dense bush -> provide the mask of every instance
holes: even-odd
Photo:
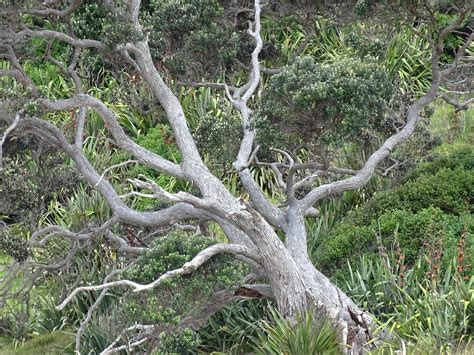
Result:
[[[320,237],[316,250],[313,256],[316,263],[323,270],[330,273],[343,266],[347,258],[366,253],[377,253],[377,235],[382,243],[388,248],[396,241],[404,252],[408,263],[413,263],[425,243],[440,239],[445,247],[444,260],[450,260],[454,254],[457,241],[464,231],[469,235],[467,249],[474,255],[474,244],[472,238],[474,231],[474,218],[472,214],[473,207],[474,175],[471,166],[474,152],[461,151],[448,158],[441,157],[423,165],[407,176],[403,185],[395,189],[378,193],[362,207],[352,212],[328,234]]]
[[[414,180],[421,175],[435,174],[442,169],[452,169],[461,168],[467,171],[470,170],[474,170],[474,154],[471,147],[462,147],[448,154],[440,154],[442,153],[435,154],[431,161],[422,163],[419,167],[406,175],[406,181]]]
[[[409,180],[400,187],[395,190],[389,191],[385,191],[375,195],[364,207],[363,214],[355,213],[354,219],[363,222],[368,222],[386,212],[397,210],[404,210],[417,211],[432,206],[440,208],[445,213],[458,215],[472,211],[474,199],[471,193],[474,187],[474,176],[471,170],[466,170],[460,167],[453,170],[449,169],[442,169],[433,174],[424,174],[413,180]]]
[[[363,139],[371,129],[380,130],[384,127],[384,115],[389,101],[393,94],[393,88],[387,73],[382,67],[374,63],[342,58],[334,64],[318,64],[311,57],[307,57],[286,68],[282,73],[272,77],[262,100],[260,114],[279,126],[282,131],[290,133],[295,133],[307,141],[316,140],[320,142],[336,142]]]
[[[139,30],[134,28],[132,24],[125,18],[119,14],[112,11],[104,3],[89,0],[84,2],[73,15],[72,18],[76,35],[80,38],[94,39],[103,41],[104,43],[112,48],[120,44],[145,39]]]
[[[224,8],[218,0],[167,0],[165,1],[151,1],[147,13],[143,18],[148,35],[153,56],[170,72],[182,78],[190,77],[199,78],[203,75],[215,75],[221,67],[232,63],[231,59],[242,57],[243,52],[248,55],[253,49],[251,38],[231,21],[225,21]],[[209,53],[214,53],[210,57]]]
[[[215,291],[234,285],[237,280],[243,276],[244,268],[240,264],[225,256],[216,256],[189,275],[166,281],[149,291],[127,297],[125,315],[129,322],[151,323],[163,325],[164,329],[171,329],[179,323],[181,318],[196,310]],[[215,243],[215,240],[204,236],[188,235],[182,232],[173,232],[166,236],[156,239],[144,255],[140,257],[130,269],[125,272],[124,277],[143,284],[152,282],[167,271],[181,267],[185,263],[193,258],[198,252]],[[198,342],[198,335],[187,329],[184,333],[176,334],[163,333],[160,337],[160,344],[170,351],[197,346]]]
[[[352,259],[355,255],[370,254],[374,255],[378,252],[377,237],[378,235],[383,243],[388,249],[396,242],[405,253],[407,263],[412,264],[427,243],[441,240],[446,249],[443,259],[445,264],[455,255],[457,242],[464,231],[468,233],[470,237],[474,234],[474,219],[472,215],[455,216],[443,213],[440,209],[431,207],[415,213],[405,210],[397,210],[383,214],[377,220],[373,220],[369,225],[356,226],[347,222],[343,222],[339,225],[327,236],[323,236],[321,242],[314,255],[317,265],[326,272],[332,272],[344,266],[346,259]],[[470,252],[474,255],[474,244],[471,237],[467,247]]]

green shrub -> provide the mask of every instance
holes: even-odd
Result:
[[[196,349],[200,342],[199,334],[189,328],[187,328],[179,332],[173,333],[162,333],[160,337],[160,353],[183,354],[189,354],[189,352]]]
[[[390,248],[396,239],[404,253],[408,263],[413,263],[425,243],[440,239],[445,247],[444,261],[448,260],[455,254],[456,242],[464,230],[471,237],[474,233],[474,218],[472,214],[474,203],[472,192],[474,188],[474,175],[471,166],[474,155],[473,151],[462,150],[453,155],[452,159],[441,157],[429,163],[424,164],[405,179],[404,185],[394,189],[377,193],[361,208],[351,211],[347,217],[339,223],[327,234],[319,236],[313,258],[318,266],[326,272],[333,273],[339,268],[344,268],[345,260],[351,256],[377,252],[377,234],[385,248]],[[472,253],[473,242],[469,241],[467,246]]]
[[[20,263],[25,261],[29,257],[30,253],[28,246],[28,242],[25,236],[26,232],[21,225],[16,224],[11,226],[7,228],[0,229],[0,255],[3,253],[11,257]]]
[[[343,58],[332,64],[318,64],[311,57],[307,57],[286,68],[282,73],[272,77],[269,82],[267,90],[262,99],[260,114],[279,126],[283,132],[295,133],[307,141],[314,139],[326,143],[330,142],[334,143],[350,139],[357,140],[366,136],[368,130],[374,129],[379,130],[384,127],[384,115],[387,105],[393,94],[393,89],[388,75],[382,67],[375,63]]]
[[[100,40],[110,47],[113,48],[122,43],[143,40],[144,36],[139,29],[135,28],[133,24],[126,18],[120,14],[109,9],[103,3],[92,1],[86,1],[83,5],[79,7],[72,17],[73,22],[76,34],[79,38],[84,38]]]
[[[461,166],[454,169],[444,168],[437,170],[432,170],[433,174],[427,173],[421,175],[415,179],[409,180],[403,185],[394,190],[391,190],[378,193],[364,206],[361,212],[355,219],[363,223],[367,223],[374,219],[378,218],[381,214],[400,209],[414,211],[418,211],[425,208],[432,207],[440,208],[444,213],[459,214],[473,211],[474,199],[472,192],[474,189],[474,177],[473,170],[466,170]]]
[[[438,153],[428,162],[422,163],[418,168],[407,174],[404,180],[414,180],[422,175],[435,174],[440,170],[445,169],[449,169],[453,170],[457,168],[461,168],[465,170],[474,170],[474,153],[472,147],[461,147],[447,154]]]
[[[177,232],[171,232],[166,236],[156,239],[150,247],[134,264],[124,275],[125,278],[131,279],[137,282],[148,283],[153,281],[167,271],[182,267],[184,263],[188,262],[201,251],[215,243],[214,239],[200,235],[190,235],[189,233]],[[201,279],[199,280],[193,280],[193,285],[203,291],[209,291],[212,287],[201,282],[208,277],[207,281],[211,281],[213,286],[229,286],[234,281],[234,277],[239,275],[242,270],[238,263],[233,262],[230,258],[223,256],[216,256],[196,270],[192,275],[182,277],[167,283],[169,287],[180,280]],[[213,273],[214,269],[219,270]]]
[[[473,211],[474,205],[474,196],[471,191],[474,191],[474,177],[473,170],[464,170],[461,166],[453,170],[449,169],[441,169],[434,175],[425,175],[421,176],[414,181],[409,181],[397,191],[402,200],[413,212],[429,206],[435,206],[447,213],[457,214]]]
[[[343,273],[346,260],[358,255],[376,255],[378,251],[377,235],[381,242],[388,250],[396,242],[404,253],[408,264],[412,264],[423,249],[426,243],[432,243],[440,239],[445,248],[443,259],[444,264],[455,255],[457,242],[464,231],[469,235],[467,247],[471,254],[474,255],[474,217],[471,213],[458,216],[446,214],[439,209],[430,207],[415,213],[404,210],[397,210],[381,215],[378,220],[373,220],[370,225],[362,226],[357,226],[344,222],[335,227],[331,233],[322,237],[318,247],[313,255],[316,265],[327,273],[333,273],[339,269]]]
[[[200,307],[215,291],[232,286],[243,276],[245,270],[242,265],[225,256],[219,255],[208,261],[191,274],[168,280],[159,285],[152,290],[136,294],[129,294],[125,303],[124,318],[131,323],[135,321],[147,324],[162,324],[165,330],[178,324],[182,318]],[[150,283],[166,272],[183,266],[202,250],[216,242],[212,238],[196,235],[191,235],[181,232],[173,232],[166,236],[156,239],[144,255],[137,259],[133,266],[124,273],[124,278],[141,283]],[[165,332],[162,336],[169,340],[168,345],[175,348],[190,346],[196,342],[195,335],[184,334],[182,338]],[[178,344],[180,339],[185,342]]]

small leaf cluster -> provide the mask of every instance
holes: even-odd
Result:
[[[211,114],[206,114],[205,116],[200,118],[199,126],[198,126],[193,135],[196,141],[199,151],[213,158],[210,162],[218,166],[229,167],[233,160],[234,160],[239,148],[237,144],[229,144],[229,142],[239,142],[242,136],[242,123],[232,117],[215,117]]]
[[[386,48],[387,44],[383,39],[372,33],[366,33],[359,29],[355,28],[345,36],[345,40],[346,44],[351,47],[351,48],[358,57],[362,59],[366,58],[370,60],[371,58],[380,59],[384,58],[386,54]]]
[[[8,255],[14,259],[18,262],[24,262],[28,258],[29,254],[28,243],[24,236],[25,231],[18,225],[14,225],[13,227],[0,229],[0,253],[4,253]]]
[[[191,351],[196,349],[200,344],[200,339],[199,334],[190,328],[187,328],[179,332],[174,333],[162,333],[160,336],[160,351],[165,353],[180,354],[187,354]]]
[[[281,73],[271,78],[266,92],[261,102],[259,114],[285,132],[296,134],[307,142],[332,143],[346,141],[359,141],[367,136],[367,132],[371,130],[383,130],[385,121],[384,114],[395,90],[385,69],[378,64],[347,58],[331,64],[320,64],[310,57],[305,57],[287,68]]]

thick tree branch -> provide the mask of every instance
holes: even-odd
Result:
[[[44,99],[37,100],[47,111],[61,111],[79,108],[92,108],[97,112],[106,124],[108,129],[114,138],[117,145],[121,148],[133,155],[142,163],[155,169],[176,177],[185,178],[184,174],[179,166],[153,153],[137,144],[126,135],[124,131],[120,126],[117,118],[113,112],[101,101],[89,95],[80,94],[68,99],[55,101]]]
[[[246,168],[239,173],[240,180],[245,189],[248,193],[251,199],[254,208],[266,218],[270,224],[277,227],[282,228],[284,224],[283,214],[275,205],[271,204],[258,185],[252,175],[249,168]]]
[[[36,31],[26,28],[19,32],[15,33],[8,32],[0,34],[0,39],[17,41],[21,40],[25,38],[39,38],[37,37],[55,39],[69,44],[75,47],[86,48],[93,48],[101,50],[106,50],[107,46],[103,43],[99,41],[95,40],[87,39],[80,39],[74,38],[70,36],[65,33],[51,30],[40,30]]]
[[[261,13],[261,6],[259,0],[254,0],[254,21],[248,32],[255,39],[255,47],[252,53],[251,60],[251,65],[252,69],[247,83],[243,86],[233,91],[233,95],[228,91],[229,98],[236,109],[240,112],[242,119],[242,126],[244,134],[240,146],[236,159],[233,164],[245,189],[248,193],[256,210],[260,213],[273,225],[281,228],[283,224],[282,212],[275,206],[270,203],[259,187],[252,176],[248,167],[255,156],[252,152],[256,153],[257,149],[252,150],[256,133],[254,128],[250,125],[250,116],[252,112],[249,108],[247,103],[250,98],[255,92],[260,82],[260,70],[259,55],[263,46],[263,42],[261,36],[261,25],[260,21]]]
[[[140,42],[133,45],[129,45],[127,49],[135,55],[135,60],[140,69],[140,74],[150,88],[154,95],[160,102],[166,114],[168,120],[173,130],[177,145],[183,156],[183,164],[186,166],[205,168],[194,141],[188,127],[183,110],[177,98],[163,80],[155,67],[147,42]]]
[[[42,136],[44,132],[50,143],[55,144],[72,158],[76,164],[77,169],[91,186],[95,186],[107,201],[116,215],[125,222],[145,226],[162,226],[174,224],[183,219],[204,218],[208,218],[208,215],[188,204],[184,203],[179,203],[163,210],[152,212],[141,212],[131,209],[123,203],[110,183],[99,175],[85,157],[79,148],[69,144],[60,130],[55,126],[49,122],[36,118],[23,118],[18,125],[18,129],[25,127],[33,133]],[[4,115],[0,114],[0,119],[8,120],[8,115]]]

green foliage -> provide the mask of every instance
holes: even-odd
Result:
[[[328,272],[332,272],[344,266],[345,260],[355,254],[376,253],[376,236],[380,237],[382,243],[388,248],[397,240],[405,254],[409,263],[413,263],[425,242],[441,239],[445,247],[444,263],[455,254],[456,241],[465,230],[471,237],[474,233],[474,221],[472,213],[474,184],[474,176],[472,168],[473,150],[460,150],[449,157],[440,157],[429,163],[425,163],[418,169],[407,175],[405,184],[395,189],[381,192],[376,194],[362,207],[353,211],[329,233],[321,236],[317,243],[316,250],[313,255],[316,265]],[[467,247],[474,256],[474,244],[469,242]],[[354,251],[354,242],[358,250]]]
[[[175,144],[172,132],[169,126],[163,124],[159,124],[154,127],[149,129],[146,135],[141,135],[136,139],[136,143],[144,148],[149,150],[154,153],[161,156],[166,159],[179,163],[181,158],[178,150]]]
[[[428,208],[415,213],[408,211],[400,210],[389,212],[380,216],[378,220],[373,221],[368,225],[355,226],[350,223],[342,222],[329,235],[321,237],[320,244],[313,255],[316,265],[326,272],[333,272],[340,269],[339,273],[345,273],[344,264],[345,260],[354,256],[364,254],[368,255],[377,253],[377,234],[385,247],[389,247],[397,241],[405,253],[407,263],[412,264],[426,244],[440,239],[445,246],[445,254],[443,258],[443,263],[447,263],[456,252],[456,246],[457,240],[464,230],[466,229],[471,240],[467,246],[470,253],[474,256],[474,244],[472,240],[474,233],[474,218],[470,215],[455,216],[442,213],[440,209]],[[357,245],[356,251],[353,246]]]
[[[244,270],[243,266],[224,256],[215,256],[191,274],[163,282],[153,290],[137,295],[129,295],[125,304],[124,316],[130,324],[135,321],[143,323],[158,323],[169,329],[178,324],[181,318],[195,311],[213,292],[232,285],[243,276]],[[173,232],[165,236],[157,239],[143,255],[137,259],[133,266],[124,273],[124,277],[140,283],[150,283],[167,271],[181,267],[204,249],[215,243],[213,239],[198,235],[191,235],[180,232]],[[199,335],[190,329],[177,333],[165,331],[161,336],[160,351],[184,353],[190,349],[194,349],[199,343]]]
[[[43,335],[33,337],[22,344],[14,344],[3,347],[0,347],[0,353],[4,355],[35,355],[39,354],[60,355],[72,353],[71,347],[70,347],[73,341],[73,335],[70,333],[59,331]]]
[[[199,77],[205,74],[215,75],[222,65],[231,63],[231,59],[244,51],[250,52],[248,44],[252,41],[244,34],[239,34],[234,28],[224,21],[219,21],[223,13],[223,8],[217,0],[167,0],[165,1],[151,1],[147,13],[143,15],[143,21],[148,31],[152,55],[159,60],[174,74],[180,76],[192,76]],[[210,57],[209,53],[216,53]]]
[[[391,74],[399,79],[401,91],[408,94],[413,93],[417,96],[427,91],[430,85],[431,76],[430,65],[430,56],[429,43],[424,39],[416,35],[408,28],[403,28],[392,39],[388,44],[386,54],[386,66]]]
[[[89,0],[84,2],[73,14],[72,21],[76,35],[79,38],[100,40],[113,49],[119,44],[124,43],[143,40],[145,38],[139,29],[135,28],[128,20],[117,13],[109,10],[104,3]]]
[[[32,318],[30,321],[32,331],[38,334],[42,334],[51,333],[64,330],[66,328],[68,321],[68,316],[72,318],[72,314],[66,315],[67,310],[65,311],[60,311],[56,308],[57,304],[58,294],[49,291],[42,287],[37,292],[33,294],[33,311]]]
[[[135,140],[137,144],[153,153],[176,163],[180,163],[181,155],[175,144],[173,134],[170,127],[164,124],[156,124],[153,128],[149,128],[147,132],[138,136]],[[137,178],[137,176],[142,175],[154,180],[158,184],[169,192],[180,191],[185,191],[189,190],[188,184],[183,181],[161,173],[152,168],[142,165],[130,165],[124,168],[120,174],[117,170],[113,177],[120,185],[127,178]],[[140,198],[134,199],[134,208],[141,210],[153,210],[160,209],[164,207],[168,207],[168,204],[159,203],[155,200]],[[128,154],[120,152],[115,154],[111,158],[113,165],[128,159],[134,159]]]
[[[212,316],[209,320],[206,326],[199,331],[201,342],[199,349],[207,353],[218,352],[223,352],[233,354],[252,353],[258,346],[261,329],[259,325],[262,320],[266,320],[271,323],[272,316],[271,309],[271,302],[267,300],[263,299],[261,300],[247,300],[234,303],[224,308]]]
[[[197,0],[193,1],[185,0],[167,0],[163,1],[151,0],[150,5],[154,19],[157,23],[158,27],[167,32],[176,36],[182,36],[207,24],[210,19],[215,19],[223,10],[218,1],[214,0]]]
[[[28,242],[25,237],[25,230],[19,225],[14,225],[8,228],[0,228],[0,253],[4,253],[8,255],[14,259],[18,262],[24,262],[28,257],[30,253],[28,247]]]
[[[375,60],[379,61],[385,59],[386,55],[386,49],[387,43],[376,35],[375,33],[366,33],[360,28],[356,27],[345,36],[345,41],[347,45],[351,47],[352,50],[356,56],[362,59],[371,60]]]
[[[73,80],[63,75],[63,74],[57,66],[48,62],[42,62],[38,63],[33,61],[27,61],[24,65],[25,71],[42,94],[51,99],[66,99],[73,95],[74,91]],[[37,102],[32,100],[27,102],[25,106],[28,114],[33,115],[40,113],[40,108]]]
[[[160,336],[160,352],[176,354],[187,354],[191,351],[196,349],[200,342],[199,334],[189,328],[187,328],[177,333],[162,333]]]
[[[85,353],[92,353],[102,351],[110,344],[109,341],[110,334],[107,334],[108,328],[104,329],[103,324],[99,324],[98,322],[91,322],[91,324],[86,328],[82,337],[81,338],[81,350]]]
[[[242,123],[232,117],[225,117],[217,118],[210,114],[201,118],[200,123],[194,134],[199,150],[208,157],[209,163],[215,168],[220,168],[224,173],[231,169],[231,165],[237,154],[239,148],[238,143],[242,136]],[[234,142],[236,144],[228,144]]]
[[[310,56],[319,63],[324,64],[336,63],[340,60],[348,57],[355,58],[365,61],[375,61],[383,66],[389,73],[391,80],[395,80],[402,93],[409,95],[419,96],[428,90],[431,80],[429,43],[423,38],[415,34],[407,27],[398,28],[396,33],[386,33],[383,26],[366,23],[337,24],[324,18],[318,17],[314,19],[314,29],[317,34],[311,39],[298,17],[290,16],[279,19],[263,19],[263,38],[265,43],[269,43],[281,52],[283,58],[279,60],[277,66],[281,66],[293,61],[298,52],[302,56]],[[366,5],[372,1],[360,0],[357,7]],[[304,49],[299,48],[304,43],[307,43]]]
[[[408,173],[406,177],[405,177],[407,181],[413,181],[424,175],[434,175],[441,171],[452,171],[458,169],[465,170],[462,172],[469,175],[470,171],[474,170],[474,154],[471,147],[462,147],[446,153],[441,152],[435,154],[431,161],[420,164],[418,168]]]
[[[292,327],[277,311],[271,310],[273,323],[262,321],[262,328],[263,332],[260,336],[259,346],[257,350],[257,354],[339,354],[340,351],[337,332],[327,319],[315,319],[311,311],[308,311],[304,317],[299,317],[295,326]]]
[[[231,164],[235,158],[238,148],[238,143],[242,137],[241,118],[233,110],[232,104],[225,98],[223,93],[206,88],[196,88],[180,92],[179,98],[199,150],[210,169],[218,175],[223,175],[231,168]],[[236,144],[231,144],[231,142],[236,142]]]
[[[164,282],[142,296],[131,297],[132,301],[128,303],[127,308],[131,318],[143,322],[162,322],[176,324],[182,315],[191,311],[216,290],[232,286],[242,275],[245,269],[241,265],[224,256],[215,256],[191,274]],[[157,239],[145,253],[145,254],[138,258],[132,267],[124,273],[124,277],[140,283],[150,283],[166,272],[181,267],[204,249],[215,243],[213,239],[198,235],[191,235],[181,232],[173,232],[165,236]]]
[[[272,77],[268,84],[268,88],[262,99],[260,114],[280,128],[284,132],[295,133],[307,141],[316,140],[320,142],[337,142],[363,139],[370,130],[381,130],[384,126],[384,114],[393,92],[389,77],[382,67],[374,63],[360,61],[352,59],[342,59],[332,64],[318,64],[311,58],[307,57],[286,68],[282,73]]]
[[[3,169],[0,175],[0,216],[10,223],[23,223],[29,226],[35,226],[40,216],[46,209],[49,202],[59,193],[67,194],[71,190],[72,184],[76,182],[76,179],[68,168],[61,165],[64,159],[57,151],[44,150],[36,139],[24,138],[17,140],[7,141],[3,148],[4,150]]]
[[[434,174],[424,174],[413,180],[410,180],[400,187],[394,190],[385,191],[375,195],[364,207],[364,214],[359,216],[368,222],[387,212],[397,210],[404,210],[417,211],[432,206],[440,208],[443,212],[456,215],[472,211],[474,201],[471,192],[474,187],[474,177],[471,170],[464,170],[461,166],[454,170],[442,168]]]
[[[67,195],[60,195],[53,199],[49,202],[47,211],[43,214],[39,220],[39,224],[63,225],[74,231],[78,231],[92,224],[98,225],[108,219],[111,214],[110,207],[100,194],[99,192],[83,185],[78,185],[74,192]]]
[[[202,250],[216,242],[211,238],[199,235],[191,235],[181,232],[172,232],[163,237],[156,239],[151,247],[147,250],[145,254],[138,259],[132,268],[127,271],[125,277],[128,277],[138,282],[150,282],[165,272],[182,266],[185,262],[189,261]],[[220,272],[212,275],[211,282],[224,286],[228,286],[232,281],[233,276],[238,275],[240,268],[229,259],[222,256],[217,256],[203,266],[200,273],[200,267],[195,274],[204,277],[209,276],[209,270],[219,265]],[[207,289],[202,285],[201,290]],[[221,266],[220,262],[225,262]]]
[[[406,270],[399,255],[395,257],[392,253],[389,257],[381,257],[375,261],[362,256],[358,262],[348,263],[349,273],[344,282],[343,287],[359,305],[373,314],[388,328],[411,345],[431,351],[443,353],[452,351],[462,342],[468,343],[473,341],[472,336],[474,328],[474,278],[469,271],[460,273],[458,263],[452,261],[441,273],[433,267],[433,259],[428,255],[421,256],[414,264],[413,268]]]

